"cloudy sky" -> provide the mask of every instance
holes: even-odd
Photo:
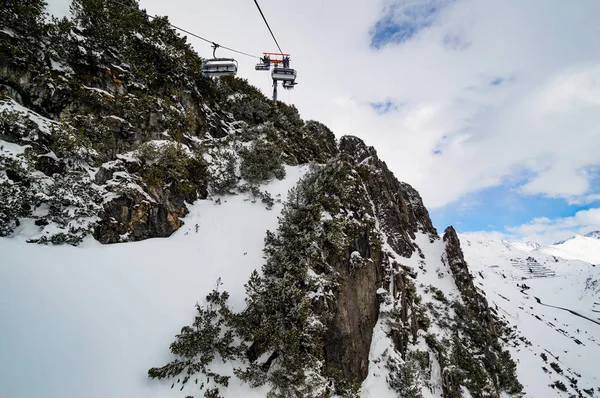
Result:
[[[323,121],[338,135],[357,135],[375,147],[397,176],[419,190],[438,230],[452,224],[460,231],[497,231],[514,238],[535,239],[545,244],[600,227],[600,22],[600,0],[261,0],[259,1],[284,52],[292,53],[292,66],[298,70],[298,85],[293,92],[280,92],[280,99],[296,105],[303,118]],[[140,5],[152,14],[168,15],[172,23],[226,46],[256,54],[277,50],[252,0],[140,0]],[[270,96],[271,84],[268,72],[254,72],[252,59],[238,55],[241,75]],[[67,11],[69,0],[49,0],[51,11],[61,15]],[[189,38],[202,57],[212,53],[205,41]],[[223,51],[220,56],[234,55]]]

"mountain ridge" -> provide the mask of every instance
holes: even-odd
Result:
[[[595,265],[600,263],[600,231],[593,231],[583,235],[575,235],[565,240],[560,241],[551,245],[544,246],[536,242],[526,241],[528,242],[503,240],[505,244],[520,250],[534,252],[541,252],[567,259],[578,259]]]
[[[591,238],[600,239],[600,231],[591,231],[589,232],[581,235],[577,234],[570,237],[566,239],[553,243],[553,245],[559,245],[563,244],[568,241],[576,238],[579,236],[587,237]]]

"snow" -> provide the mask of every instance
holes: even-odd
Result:
[[[559,244],[540,248],[540,250],[545,253],[568,259],[579,259],[594,264],[600,265],[600,240],[592,235],[588,236],[577,235]]]
[[[550,361],[558,363],[566,376],[577,378],[579,390],[600,386],[600,374],[597,367],[597,360],[600,356],[600,326],[562,310],[541,305],[535,300],[536,296],[543,303],[566,308],[600,321],[600,315],[594,309],[600,310],[594,303],[600,301],[600,290],[589,289],[590,281],[600,281],[600,269],[582,261],[560,259],[542,251],[520,250],[516,247],[483,235],[466,234],[460,236],[462,248],[471,271],[475,276],[477,285],[484,289],[489,305],[498,308],[500,314],[504,316],[511,326],[516,326],[518,335],[531,342],[530,347],[523,343],[511,349],[511,354],[517,362],[517,374],[529,397],[536,398],[567,396],[575,393],[566,377],[556,374],[549,365]],[[525,260],[529,257],[556,273],[554,277],[535,277],[515,265],[515,260]],[[561,380],[568,388],[570,394],[565,394],[549,386],[556,380]],[[549,357],[545,363],[539,354],[544,353]],[[524,283],[531,289],[525,290],[518,286]],[[541,367],[548,369],[547,374]],[[578,379],[575,374],[582,375]]]
[[[70,67],[66,65],[51,58],[50,60],[52,69],[57,71],[62,72],[72,73],[73,71]]]
[[[139,160],[137,156],[137,152],[133,151],[132,151],[116,155],[116,158],[123,161],[127,163],[135,163],[139,162]]]
[[[600,264],[600,232],[595,231],[584,235],[576,235],[566,240],[547,246],[543,246],[538,243],[534,242],[502,241],[506,246],[510,246],[521,251],[534,252],[538,252],[567,259],[576,260],[580,260],[594,264]],[[486,235],[478,233],[468,233],[467,235]]]
[[[170,238],[104,246],[89,238],[80,247],[28,245],[22,235],[0,239],[0,313],[3,317],[0,332],[0,396],[14,398],[40,396],[51,398],[87,397],[162,397],[175,395],[170,389],[171,381],[154,381],[147,378],[147,370],[153,366],[161,366],[171,359],[168,347],[182,326],[190,324],[195,313],[194,305],[213,289],[218,278],[222,277],[223,289],[231,293],[230,304],[238,310],[244,307],[244,286],[252,270],[261,268],[263,241],[266,231],[276,229],[278,215],[283,205],[276,203],[271,212],[259,203],[253,203],[240,196],[222,196],[220,205],[210,200],[201,200],[191,206],[189,215],[184,218],[185,225]],[[286,179],[272,182],[263,187],[273,195],[284,195],[309,168],[305,167],[286,167]],[[224,397],[265,397],[266,389],[250,389],[232,378]],[[194,386],[190,386],[178,395],[198,394]]]
[[[166,146],[175,146],[178,148],[183,150],[187,155],[191,155],[193,153],[192,152],[189,147],[185,144],[181,143],[175,143],[174,141],[170,140],[150,140],[152,141],[148,141],[146,145],[150,145],[154,147],[155,149],[159,149]]]
[[[34,222],[26,219],[12,238],[0,238],[0,313],[3,317],[0,332],[0,397],[22,398],[36,396],[52,398],[87,397],[156,397],[198,395],[193,384],[180,393],[170,390],[172,381],[154,381],[146,378],[149,367],[165,365],[171,358],[168,347],[182,326],[190,324],[195,314],[194,303],[202,301],[221,277],[234,311],[244,308],[244,286],[252,270],[262,267],[265,230],[275,230],[282,205],[276,202],[272,211],[242,195],[216,197],[193,204],[182,228],[169,238],[103,246],[89,238],[79,247],[34,245],[25,243]],[[517,373],[529,398],[549,398],[567,396],[548,385],[559,379],[574,393],[565,376],[577,377],[580,389],[599,386],[600,378],[596,363],[600,355],[600,326],[563,310],[542,305],[535,298],[546,304],[567,308],[593,319],[600,319],[600,269],[582,261],[561,258],[529,243],[521,245],[480,235],[460,235],[462,247],[476,286],[483,290],[489,303],[516,331],[518,344],[509,349],[517,363]],[[425,301],[433,301],[429,286],[433,285],[451,299],[460,295],[445,259],[445,242],[417,233],[415,240],[425,258],[416,251],[409,259],[394,253],[383,235],[384,248],[396,262],[417,272],[415,287]],[[384,355],[395,356],[385,317],[380,317],[374,329],[369,356],[369,370],[359,395],[364,398],[397,397],[388,384]],[[305,167],[286,167],[286,178],[261,187],[275,197],[284,195],[309,168]],[[251,389],[233,377],[224,397],[264,397],[268,388]],[[424,398],[441,398],[441,368],[432,357],[430,387],[422,389]],[[382,312],[392,305],[385,285],[376,290],[383,299]],[[425,350],[424,334],[420,330],[417,343],[410,348]],[[433,322],[429,331],[442,335],[450,333]],[[216,363],[212,369],[230,373],[232,366]],[[549,366],[550,361],[558,363],[565,375],[558,375]],[[126,173],[116,171],[113,178],[128,178]],[[320,289],[316,295],[331,295],[332,291]],[[570,250],[590,248],[570,244]],[[14,154],[24,147],[7,147]],[[542,360],[540,353],[548,354],[548,363]],[[351,257],[360,260],[360,253],[352,252]],[[318,279],[313,271],[306,278]],[[117,167],[114,161],[104,167]],[[576,237],[573,242],[587,242]]]
[[[596,362],[600,355],[600,326],[566,311],[541,305],[534,298],[539,298],[542,303],[566,308],[600,321],[600,268],[578,260],[568,260],[538,251],[532,242],[519,245],[482,235],[468,234],[460,236],[462,248],[477,287],[484,291],[488,302],[511,327],[516,327],[517,345],[513,343],[508,347],[517,364],[517,374],[528,397],[535,398],[565,397],[576,393],[565,376],[577,378],[579,390],[600,386],[600,376]],[[432,285],[439,289],[449,298],[458,296],[459,292],[449,269],[443,260],[445,256],[445,243],[439,239],[431,241],[428,235],[417,234],[415,241],[423,253],[425,260],[416,252],[408,259],[397,256],[385,242],[384,247],[399,264],[417,269],[416,289],[425,301],[431,301],[431,293],[426,291],[427,286]],[[393,353],[393,344],[387,334],[384,322],[380,318],[374,330],[370,353],[369,373],[362,386],[361,397],[396,397],[385,382],[388,372],[381,358],[384,352]],[[422,392],[425,398],[441,397],[441,369],[433,357],[431,368],[430,389],[424,388]],[[568,395],[549,385],[559,380],[567,386]],[[550,366],[550,362],[555,362],[564,370],[562,375],[555,373]],[[534,274],[529,271],[530,263],[535,267],[552,272]],[[432,323],[430,331],[443,335],[447,331]],[[411,350],[420,349],[419,344],[424,344],[420,336],[417,346],[411,346]],[[469,391],[463,388],[463,397],[471,397]],[[540,353],[548,355],[548,361],[544,362]],[[524,283],[531,288],[525,291],[520,285]],[[386,291],[380,288],[377,293],[385,296]],[[383,302],[382,311],[389,305]],[[509,398],[508,394],[501,394],[502,398]],[[547,374],[541,367],[548,369]]]
[[[105,90],[99,88],[91,87],[83,85],[82,87],[88,90],[93,91],[94,91],[103,95],[110,98],[114,98],[114,95]]]
[[[369,357],[369,372],[362,386],[360,394],[361,398],[396,398],[396,394],[389,386],[386,379],[388,372],[382,359],[382,356],[386,351],[391,354],[393,345],[392,340],[386,335],[384,321],[381,316],[374,329]]]
[[[19,155],[24,154],[27,147],[30,147],[28,146],[23,146],[5,141],[4,140],[0,140],[0,154],[3,155],[8,155],[15,156]]]
[[[129,125],[131,127],[132,125],[124,119],[118,116],[114,115],[108,115],[110,116],[106,116],[106,118],[109,118],[120,122],[125,124],[125,123]]]
[[[504,241],[513,246],[517,249],[524,251],[530,251],[537,250],[541,247],[539,243],[529,241],[525,242]]]
[[[21,105],[12,99],[0,101],[0,112],[15,112],[19,113],[28,118],[37,125],[41,132],[49,133],[52,125],[57,125],[57,123],[36,113]]]
[[[115,64],[111,64],[112,67],[120,71],[120,72],[127,73],[127,71],[121,66]]]
[[[0,29],[0,33],[4,33],[12,37],[15,37],[15,33],[11,30],[7,28],[2,28],[4,29]]]
[[[50,150],[48,153],[39,155],[41,157],[47,157],[54,160],[58,162],[59,160],[58,156],[53,152],[55,151]]]

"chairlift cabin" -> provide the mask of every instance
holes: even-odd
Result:
[[[290,68],[290,54],[278,53],[270,53],[264,52],[264,57],[260,59],[266,65],[267,62],[274,65],[271,75],[273,82],[273,100],[277,102],[277,93],[278,83],[281,82],[284,89],[289,90],[293,89],[297,83],[295,82],[297,74],[296,70]],[[258,64],[256,68],[258,70],[267,70],[265,69],[260,69]]]
[[[274,68],[271,74],[273,80],[281,81],[285,83],[286,82],[294,82],[297,76],[297,74],[296,70],[289,68],[285,68],[277,67],[275,68]]]
[[[238,64],[236,60],[231,58],[214,58],[204,61],[201,67],[201,71],[203,75],[208,77],[231,76],[236,76],[238,69]]]
[[[260,60],[263,62],[256,64],[255,69],[255,70],[260,71],[266,71],[270,70],[271,66],[271,61],[269,56],[267,55],[266,55]]]
[[[201,73],[205,76],[209,77],[232,76],[236,76],[238,69],[238,64],[236,60],[232,58],[217,58],[215,54],[218,47],[221,47],[217,44],[213,42],[213,59],[209,59],[204,61],[201,66]]]

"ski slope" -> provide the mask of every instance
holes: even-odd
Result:
[[[223,289],[231,292],[230,303],[234,309],[243,309],[245,294],[244,286],[252,270],[261,268],[263,241],[267,230],[275,230],[282,204],[277,202],[270,212],[261,202],[255,203],[243,195],[222,197],[220,206],[211,200],[201,200],[192,205],[184,226],[169,238],[103,246],[90,238],[78,247],[65,246],[45,246],[25,243],[28,229],[25,222],[14,238],[0,238],[0,313],[3,317],[0,332],[0,397],[5,398],[96,398],[185,396],[186,390],[177,394],[170,390],[171,382],[150,380],[146,371],[153,366],[162,366],[172,359],[168,348],[183,325],[190,325],[196,312],[194,305],[215,288],[217,279],[222,277]],[[285,201],[288,191],[309,168],[305,167],[286,167],[286,178],[261,187]],[[232,378],[226,397],[265,397],[266,389],[250,389]],[[191,382],[189,393],[198,393]]]

